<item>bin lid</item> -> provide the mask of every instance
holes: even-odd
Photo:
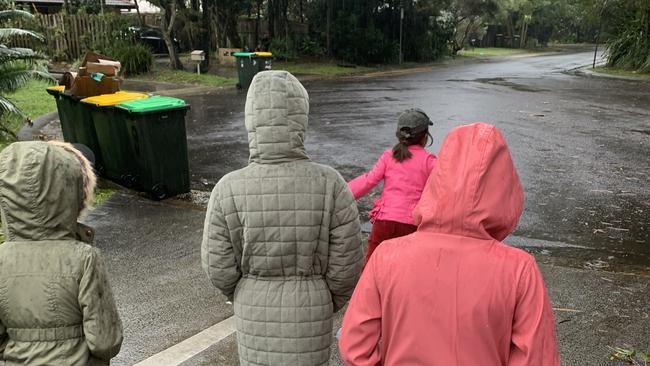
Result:
[[[65,89],[65,85],[57,85],[55,86],[51,86],[46,89],[48,90],[60,92],[63,92]]]
[[[118,104],[118,108],[127,110],[131,113],[146,113],[164,110],[182,108],[187,108],[188,106],[184,100],[172,97],[158,96],[149,97],[151,98],[134,100]]]
[[[270,52],[255,52],[255,55],[259,57],[271,57],[274,55]]]
[[[236,52],[231,54],[233,55],[231,56],[240,57],[251,57],[256,55],[256,53],[254,52]]]
[[[82,102],[94,105],[98,107],[102,107],[113,106],[120,103],[129,101],[137,99],[141,99],[148,98],[148,94],[137,93],[131,92],[119,91],[112,94],[105,94],[88,98],[82,99]]]

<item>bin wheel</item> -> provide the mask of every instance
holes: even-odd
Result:
[[[120,177],[120,179],[123,185],[128,188],[132,188],[135,184],[136,180],[134,176],[129,174],[125,174]]]
[[[241,84],[239,83],[237,83],[236,86],[237,89],[241,90],[242,88]]]
[[[157,200],[161,200],[167,197],[168,193],[167,188],[164,184],[157,184],[152,187],[151,192],[152,196]]]

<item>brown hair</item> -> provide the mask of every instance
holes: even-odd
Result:
[[[399,141],[392,149],[393,153],[393,158],[400,162],[410,159],[412,155],[408,148],[408,146],[420,144],[425,135],[429,135],[428,129],[414,135],[410,135],[408,127],[405,127],[398,131],[397,131],[396,135]]]
[[[62,148],[68,152],[73,154],[80,164],[81,168],[82,180],[83,185],[81,195],[82,195],[79,210],[81,215],[87,209],[91,207],[94,194],[94,190],[96,186],[96,177],[91,164],[83,154],[69,143],[53,140],[48,143]]]

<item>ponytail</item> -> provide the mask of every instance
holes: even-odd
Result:
[[[412,155],[408,148],[407,141],[406,139],[401,139],[393,148],[393,158],[398,161],[402,162],[411,158],[413,156]]]
[[[414,135],[410,135],[408,128],[404,128],[397,132],[396,135],[399,141],[392,149],[393,153],[393,158],[399,162],[402,162],[411,158],[412,154],[409,149],[408,146],[419,144],[422,140],[425,135],[428,135],[428,130],[423,131]]]

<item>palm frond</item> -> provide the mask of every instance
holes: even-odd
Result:
[[[36,52],[31,49],[27,48],[9,48],[3,45],[0,45],[0,63],[19,60],[30,61],[43,60],[47,58],[44,55]]]
[[[8,39],[19,36],[26,36],[34,38],[43,41],[44,37],[38,33],[32,31],[15,28],[0,28],[0,40]]]
[[[0,11],[0,20],[6,19],[19,18],[23,18],[30,19],[34,18],[34,15],[26,11],[13,9],[11,10],[4,10]]]
[[[0,96],[0,111],[2,111],[10,113],[18,116],[24,119],[28,118],[17,106],[3,96]]]
[[[8,65],[0,65],[0,92],[5,93],[10,93],[25,85],[33,77],[34,71],[28,68],[23,64],[15,63],[11,63]]]

